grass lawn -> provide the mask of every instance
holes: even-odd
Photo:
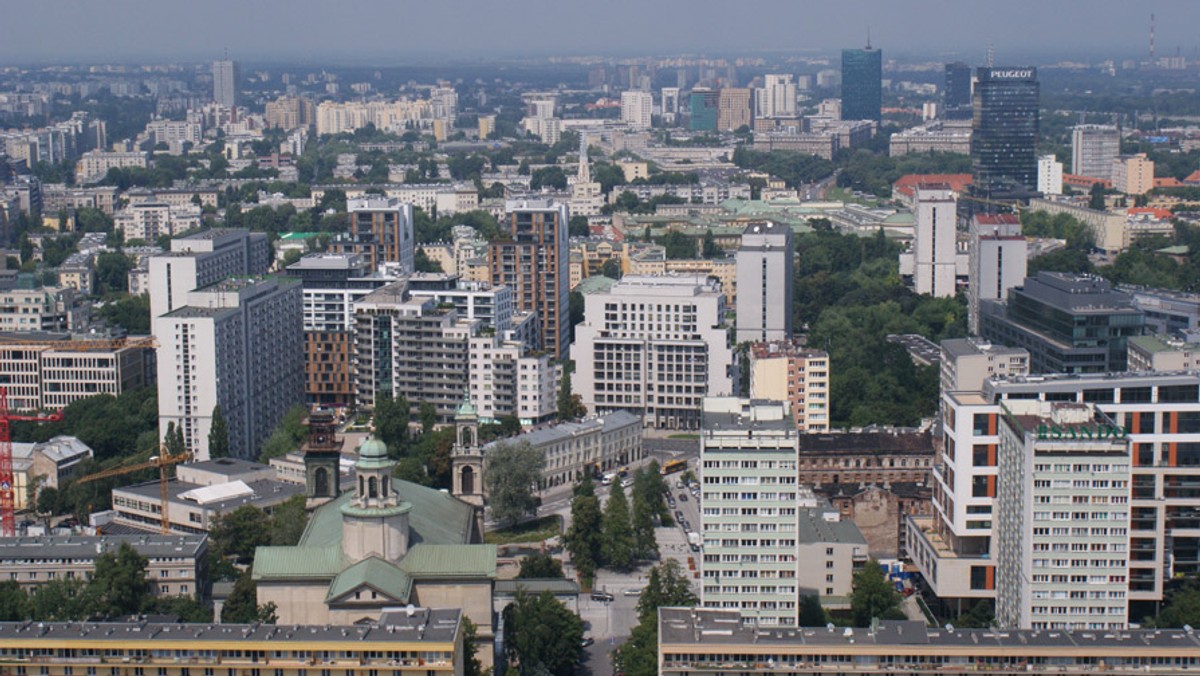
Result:
[[[668,439],[700,439],[700,434],[679,433],[675,434],[669,435]]]
[[[522,523],[513,527],[484,533],[484,541],[488,544],[505,544],[535,542],[540,542],[549,538],[559,535],[561,531],[561,518],[555,515],[551,515]]]

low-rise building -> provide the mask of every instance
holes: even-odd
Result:
[[[32,289],[12,289],[0,292],[0,332],[59,331],[68,331],[76,328],[79,321],[79,313],[75,303],[78,293],[75,289],[65,287],[47,287]]]
[[[146,168],[150,165],[147,153],[138,151],[127,152],[92,150],[83,154],[77,162],[75,170],[75,178],[78,183],[92,183],[102,180],[110,169],[119,168]]]
[[[123,544],[127,544],[148,560],[145,573],[151,594],[162,597],[182,596],[203,599],[207,596],[207,535],[180,535],[146,534],[141,535],[79,535],[0,538],[0,579],[16,581],[24,590],[33,590],[43,584],[58,580],[90,580],[94,572],[97,558],[105,554],[115,555]],[[5,659],[0,651],[0,664]],[[6,647],[13,644],[5,639]]]
[[[5,646],[0,655],[0,669],[16,674],[36,663],[44,676],[69,676],[82,671],[108,674],[153,668],[161,676],[187,676],[196,672],[220,672],[225,676],[254,676],[269,659],[275,670],[295,674],[316,670],[354,674],[385,673],[395,676],[419,675],[456,676],[463,674],[463,613],[460,609],[435,610],[420,608],[403,608],[389,612],[370,625],[202,624],[156,623],[146,622],[65,623],[0,622],[0,641]],[[155,664],[160,666],[117,667],[112,665]]]
[[[218,517],[246,504],[270,511],[293,496],[305,494],[305,487],[276,479],[274,470],[268,466],[234,458],[221,458],[178,466],[175,478],[167,481],[169,530],[176,533],[207,533]],[[162,499],[159,480],[112,489],[114,523],[149,530],[162,528]]]
[[[85,462],[93,457],[92,449],[75,437],[59,435],[45,442],[30,443],[12,442],[12,464],[14,509],[19,511],[32,508],[30,501],[44,487],[60,488],[69,479],[77,475]]]
[[[610,471],[640,460],[644,457],[642,420],[637,416],[623,410],[577,422],[568,422],[530,431],[501,443],[526,443],[543,452],[547,462],[538,488],[545,489],[563,485],[571,485],[583,477]],[[488,448],[502,442],[494,442],[485,448],[485,458]]]
[[[893,157],[902,156],[911,153],[922,153],[937,152],[969,155],[972,135],[971,120],[942,120],[932,121],[923,125],[903,130],[892,135],[889,139],[889,155]]]
[[[1128,342],[1128,370],[1132,372],[1157,371],[1179,371],[1200,369],[1200,333],[1188,332],[1181,337],[1162,335],[1150,335],[1131,337]]]
[[[658,614],[658,663],[661,676],[687,676],[691,674],[742,674],[750,672],[788,673],[859,672],[903,673],[917,676],[984,671],[999,673],[1045,674],[1091,674],[1101,670],[1119,674],[1184,672],[1200,667],[1200,634],[1185,629],[1127,630],[1118,632],[970,629],[928,627],[924,621],[881,621],[869,628],[816,627],[764,629],[751,615],[731,609],[660,608]]]

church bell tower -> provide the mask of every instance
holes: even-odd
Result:
[[[452,452],[452,495],[476,507],[476,519],[480,537],[483,531],[483,510],[485,502],[484,457],[478,436],[478,419],[476,410],[467,393],[455,414],[456,440]]]
[[[342,440],[336,436],[336,421],[332,412],[326,409],[319,409],[309,414],[307,422],[308,436],[302,448],[306,479],[306,495],[309,508],[322,504],[338,497],[340,490],[340,461]]]

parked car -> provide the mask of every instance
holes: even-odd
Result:
[[[681,492],[677,495],[679,500],[684,502],[688,501],[688,496],[686,492]]]
[[[628,596],[639,596],[642,592],[644,588],[639,587],[635,588],[628,588],[623,591],[623,595]]]
[[[591,598],[593,601],[606,602],[611,602],[615,600],[615,596],[610,593],[602,591],[591,591]]]
[[[590,646],[594,644],[594,638],[590,637],[584,637],[581,642],[581,647],[585,648]]]

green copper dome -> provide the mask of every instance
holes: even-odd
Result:
[[[359,462],[366,461],[377,461],[382,460],[386,461],[388,457],[387,447],[384,443],[372,435],[362,444],[359,450]]]

